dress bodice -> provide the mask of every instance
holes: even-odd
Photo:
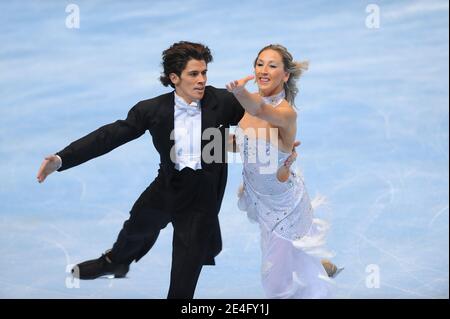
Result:
[[[239,208],[246,211],[250,220],[262,223],[269,229],[276,232],[282,237],[294,240],[303,237],[311,227],[312,221],[312,212],[310,200],[305,188],[301,175],[291,170],[289,178],[286,182],[280,182],[277,178],[277,170],[291,154],[279,150],[276,146],[265,139],[247,135],[245,130],[238,126],[235,133],[237,145],[239,149],[243,164],[243,188],[238,203]]]
[[[237,146],[238,146],[243,164],[243,174],[248,182],[251,183],[255,190],[262,194],[269,195],[273,195],[285,192],[290,187],[292,187],[292,180],[290,179],[285,183],[278,181],[277,176],[278,168],[282,166],[290,154],[279,150],[276,145],[259,137],[254,137],[254,134],[247,134],[248,131],[238,126],[235,133]]]

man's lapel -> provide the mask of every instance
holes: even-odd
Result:
[[[158,125],[155,134],[157,135],[155,143],[157,142],[160,146],[160,153],[162,157],[162,161],[171,166],[174,166],[174,164],[170,159],[170,151],[174,151],[174,140],[170,138],[173,133],[174,129],[174,91],[165,95],[160,103],[159,111],[157,117],[158,117],[157,121]]]

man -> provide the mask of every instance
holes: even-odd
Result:
[[[124,224],[113,247],[99,258],[80,263],[72,269],[73,274],[81,279],[94,279],[104,275],[125,276],[132,261],[138,261],[151,249],[161,231],[170,222],[174,225],[172,263],[168,298],[193,298],[196,285],[203,265],[215,265],[214,258],[221,250],[221,237],[218,216],[227,180],[226,145],[229,125],[237,125],[244,114],[244,110],[232,94],[223,89],[207,86],[207,64],[213,60],[209,48],[201,44],[183,41],[174,44],[163,52],[163,73],[160,79],[164,86],[170,86],[176,90],[136,104],[129,112],[127,118],[104,126],[72,143],[61,151],[45,158],[38,172],[38,181],[43,182],[48,175],[57,170],[63,171],[106,153],[121,145],[139,137],[149,130],[155,147],[160,156],[160,166],[157,177],[140,196],[132,207],[129,218]],[[210,150],[211,141],[214,147]]]

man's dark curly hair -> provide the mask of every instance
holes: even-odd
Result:
[[[162,61],[163,71],[160,77],[161,83],[165,86],[170,86],[174,89],[174,85],[168,76],[172,73],[176,73],[180,77],[182,72],[185,68],[189,60],[193,59],[198,60],[204,60],[206,64],[207,64],[213,60],[210,50],[207,46],[199,43],[194,43],[186,41],[182,41],[175,43],[167,49],[163,51],[162,55],[163,63]]]

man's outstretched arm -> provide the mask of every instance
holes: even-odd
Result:
[[[107,153],[117,147],[141,136],[147,128],[145,117],[143,113],[142,106],[138,102],[128,113],[126,120],[119,120],[111,124],[105,125],[83,137],[73,142],[65,148],[54,155],[47,156],[42,163],[37,175],[38,182],[42,183],[46,177],[55,171],[62,171],[81,164],[89,160]]]

